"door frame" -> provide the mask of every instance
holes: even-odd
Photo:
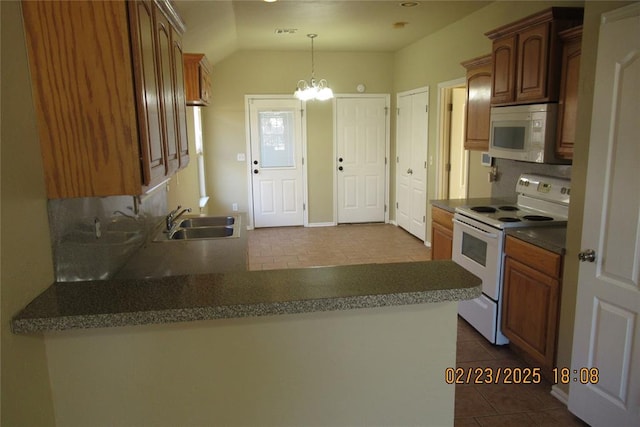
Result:
[[[384,203],[385,207],[384,216],[384,222],[389,223],[389,197],[390,163],[390,94],[336,94],[332,100],[333,116],[333,149],[334,171],[332,175],[333,179],[333,225],[337,225],[338,221],[338,210],[337,167],[335,167],[337,160],[337,104],[337,100],[341,98],[384,98],[386,111],[385,116],[385,186]]]
[[[250,94],[245,96],[245,129],[246,139],[245,162],[248,191],[248,202],[249,212],[247,212],[247,229],[250,230],[254,229],[254,203],[252,177],[251,152],[252,154],[251,139],[250,102],[253,100],[294,100],[300,102],[301,113],[302,153],[302,165],[303,219],[303,226],[308,227],[309,216],[308,213],[308,186],[307,153],[307,142],[306,103],[298,100],[293,95],[262,95]],[[238,152],[238,157],[242,154]]]
[[[453,88],[466,87],[466,77],[460,78],[442,82],[438,84],[437,115],[437,146],[436,151],[435,198],[440,199],[448,197],[448,182],[446,175],[446,163],[448,159],[450,151],[450,132],[446,126],[451,120],[451,115],[447,107],[451,97],[451,91]],[[467,174],[467,191],[468,193],[469,178]]]

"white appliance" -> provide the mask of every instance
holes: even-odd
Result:
[[[509,106],[491,108],[490,123],[490,138],[489,155],[496,158],[500,158],[539,163],[570,163],[570,160],[558,159],[555,155],[555,149],[557,114],[557,104],[552,103],[540,104]]]
[[[506,228],[519,227],[566,225],[570,198],[570,181],[566,179],[530,174],[522,174],[516,184],[517,200],[516,204],[502,204],[478,206],[472,205],[457,208],[454,215],[453,248],[452,259],[457,263],[482,279],[482,296],[473,300],[459,302],[458,313],[493,344],[508,344],[508,339],[501,333],[500,326],[502,303],[502,279],[504,255],[503,251]]]

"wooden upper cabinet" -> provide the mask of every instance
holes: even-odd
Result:
[[[490,122],[490,105],[492,81],[491,73],[492,67],[492,55],[486,55],[461,63],[467,69],[466,78],[467,87],[466,108],[466,115],[465,138],[464,145],[465,149],[484,150],[488,150],[489,146]]]
[[[549,99],[549,93],[547,84],[549,30],[550,25],[547,22],[524,30],[518,35],[517,58],[516,100],[525,102],[530,101],[534,102]]]
[[[173,59],[175,62],[174,70],[175,69],[174,81],[176,98],[175,97],[177,121],[177,129],[179,156],[179,167],[183,168],[189,163],[189,149],[187,129],[185,85],[184,74],[182,39],[180,35],[176,31],[172,31]]]
[[[581,54],[582,26],[579,26],[560,33],[560,37],[562,41],[562,59],[559,102],[558,105],[558,119],[556,145],[556,154],[559,158],[572,159],[577,125],[578,85]]]
[[[558,101],[561,59],[561,46],[558,33],[564,30],[582,24],[583,8],[567,8],[553,7],[486,33],[489,38],[493,40],[492,53],[493,64],[492,69],[493,80],[491,105],[526,104]]]
[[[170,3],[163,1],[109,2],[84,1],[64,2],[24,1],[22,5],[32,84],[48,198],[63,198],[142,194],[168,177],[171,172],[167,160],[166,104],[167,90],[175,96],[173,85],[164,85],[163,74],[158,72],[161,53],[155,23],[173,8]],[[184,26],[172,12],[171,24],[183,32]]]
[[[163,142],[162,113],[160,102],[160,87],[156,71],[157,51],[154,23],[154,8],[151,2],[141,1],[129,4],[129,12],[134,65],[134,76],[138,104],[145,107],[138,109],[138,117],[143,178],[143,184],[147,184],[160,181],[165,177],[167,169]]]
[[[194,53],[185,53],[183,56],[184,61],[185,83],[185,91],[187,99],[187,105],[194,106],[205,106],[209,105],[211,98],[211,66],[204,54]]]
[[[512,102],[515,98],[516,55],[516,35],[511,35],[494,41],[493,46],[491,70],[490,71],[492,77],[491,94],[491,103],[494,104]]]

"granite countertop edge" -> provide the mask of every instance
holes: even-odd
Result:
[[[150,311],[66,316],[50,318],[15,319],[12,324],[13,332],[19,334],[60,331],[76,329],[87,329],[144,325],[252,317],[338,311],[357,309],[457,301],[476,298],[481,294],[480,286],[470,288],[450,289],[398,294],[372,295],[283,302],[213,307],[197,307]]]
[[[13,319],[11,325],[13,333],[24,334],[71,330],[145,325],[210,320],[322,312],[466,300],[478,297],[481,292],[481,280],[451,261],[430,261],[401,264],[376,264],[356,266],[256,272],[202,276],[170,277],[158,280],[69,283],[56,283],[46,290]],[[280,295],[271,295],[275,290],[281,290]],[[192,300],[183,295],[193,295]]]

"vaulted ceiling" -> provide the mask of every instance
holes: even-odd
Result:
[[[339,51],[366,51],[389,52],[396,51],[442,28],[487,5],[489,1],[410,1],[308,0],[281,0],[270,2],[250,0],[208,1],[174,0],[174,4],[188,27],[184,39],[185,49],[205,53],[214,64],[237,50],[304,50],[310,48],[310,41],[306,34],[313,33],[318,35],[314,42],[316,50]],[[403,3],[418,3],[412,7],[402,6]]]

